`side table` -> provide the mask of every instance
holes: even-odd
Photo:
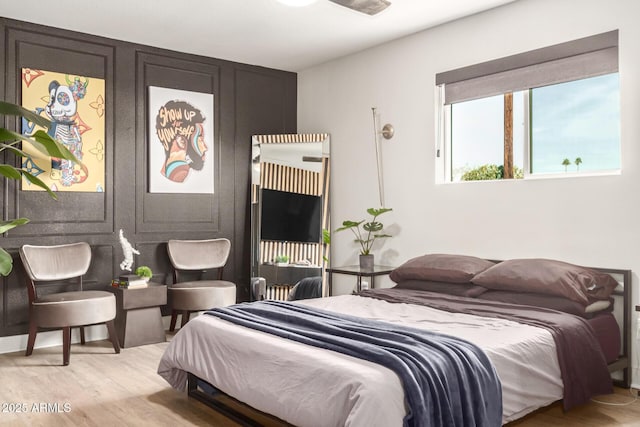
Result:
[[[397,267],[382,265],[375,265],[370,269],[361,269],[359,265],[352,265],[348,266],[326,268],[326,271],[328,275],[328,288],[329,296],[332,296],[332,278],[333,274],[340,274],[353,275],[357,277],[357,292],[361,291],[362,281],[362,277],[369,277],[371,281],[370,285],[372,289],[375,287],[375,277],[389,274]]]
[[[167,286],[150,282],[147,287],[130,289],[124,288],[108,287],[115,294],[117,312],[115,322],[116,329],[120,345],[124,348],[166,341],[160,306],[167,304]]]

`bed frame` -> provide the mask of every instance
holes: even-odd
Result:
[[[631,270],[590,267],[591,269],[608,274],[618,281],[619,285],[613,293],[614,301],[623,303],[614,304],[614,315],[621,331],[621,351],[618,359],[608,365],[609,371],[612,375],[613,385],[624,388],[629,388],[631,383],[630,373],[631,369],[631,336],[632,332],[631,319],[632,300],[631,295]],[[188,396],[199,401],[243,426],[257,427],[266,425],[277,426],[292,426],[285,421],[255,409],[250,406],[227,395],[191,373],[188,373]]]
[[[205,381],[200,379],[191,373],[188,373],[188,386],[187,390],[188,396],[199,401],[237,423],[243,426],[250,427],[262,427],[266,425],[271,426],[296,427],[278,418],[266,413],[260,411],[220,391]]]
[[[619,285],[616,289],[613,294],[614,301],[619,302],[620,300],[623,304],[614,304],[614,315],[621,330],[621,352],[618,359],[608,365],[610,373],[616,373],[622,370],[622,378],[614,378],[613,383],[617,386],[628,389],[631,385],[631,344],[632,332],[631,319],[632,303],[631,292],[632,288],[631,275],[631,270],[612,269],[604,268],[591,268],[610,275],[618,281]]]

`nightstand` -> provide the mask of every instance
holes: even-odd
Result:
[[[375,286],[375,276],[381,276],[390,274],[396,267],[383,265],[375,265],[370,269],[361,269],[359,265],[352,265],[348,266],[326,268],[326,270],[328,277],[328,288],[329,296],[332,296],[332,274],[339,274],[352,275],[357,277],[357,282],[356,289],[359,293],[361,289],[362,283],[362,278],[366,277],[370,278],[370,285],[372,290]]]

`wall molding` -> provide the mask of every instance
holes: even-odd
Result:
[[[234,246],[223,274],[238,285],[238,301],[249,300],[250,253],[248,220],[250,207],[249,180],[251,134],[295,132],[297,117],[297,75],[293,73],[153,47],[0,17],[0,44],[6,48],[0,52],[0,93],[5,100],[18,103],[21,97],[20,68],[26,67],[101,78],[105,80],[106,123],[105,148],[106,169],[104,193],[58,193],[59,201],[50,200],[44,193],[21,191],[17,182],[8,182],[0,192],[2,203],[1,209],[8,218],[23,216],[32,219],[30,224],[0,236],[0,245],[14,255],[14,272],[0,280],[0,336],[8,348],[20,348],[22,336],[28,330],[28,303],[17,249],[24,244],[58,244],[85,241],[96,249],[90,272],[93,290],[106,285],[121,273],[122,254],[117,231],[123,229],[128,240],[143,253],[135,258],[135,263],[149,265],[159,279],[170,277],[171,267],[164,246],[169,239],[229,238]],[[149,168],[147,161],[147,85],[203,92],[214,94],[214,121],[215,191],[213,195],[148,193],[146,182]],[[15,131],[19,120],[6,122]],[[17,164],[18,160],[4,154],[8,161]],[[38,337],[44,344],[57,341]]]

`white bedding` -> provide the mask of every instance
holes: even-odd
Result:
[[[269,413],[297,426],[400,426],[405,413],[404,394],[399,378],[387,368],[328,350],[312,347],[233,324],[210,315],[202,315],[193,319],[172,339],[159,364],[158,373],[178,390],[186,390],[187,371],[207,381],[226,393],[262,411]],[[441,311],[427,307],[407,304],[393,304],[381,300],[350,295],[343,295],[295,302],[327,310],[440,332],[460,337],[476,344],[484,350],[494,365],[502,383],[503,397],[503,423],[519,418],[532,411],[562,398],[563,387],[553,337],[546,330],[509,321]]]

